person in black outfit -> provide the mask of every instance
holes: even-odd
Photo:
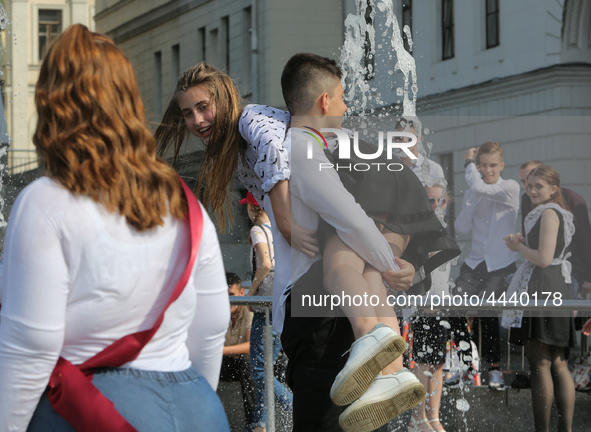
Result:
[[[574,231],[573,215],[566,210],[560,189],[559,174],[550,165],[542,165],[530,172],[527,178],[527,190],[534,208],[526,217],[524,223],[527,241],[521,234],[512,234],[504,238],[508,248],[521,254],[526,260],[514,275],[507,293],[507,299],[527,292],[531,299],[535,294],[540,299],[551,293],[552,305],[571,298],[567,282],[570,278],[570,270],[565,256]],[[547,431],[549,427],[550,409],[555,397],[559,415],[559,431],[571,431],[574,408],[575,391],[573,379],[568,368],[567,348],[575,346],[574,319],[570,316],[551,316],[547,310],[534,313],[524,318],[517,312],[503,312],[503,325],[512,325],[511,342],[524,345],[531,372],[532,403],[536,431]]]
[[[570,189],[561,187],[561,193],[568,209],[573,215],[575,231],[570,247],[571,256],[568,259],[572,265],[571,286],[570,284],[572,298],[579,298],[584,297],[584,292],[591,291],[591,224],[589,218],[587,203],[581,195]],[[531,160],[521,165],[519,171],[519,177],[524,190],[526,190],[527,182],[527,177],[531,170],[543,164],[543,162],[535,160]],[[521,198],[522,233],[524,230],[524,223],[526,215],[531,211],[532,205],[530,197],[525,192]]]

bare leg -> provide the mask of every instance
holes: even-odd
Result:
[[[537,341],[528,340],[525,345],[526,353],[530,367],[531,375],[531,383],[532,405],[534,417],[535,432],[549,432],[550,413],[552,405],[554,388],[551,371],[551,353],[550,346]]]
[[[324,250],[324,261],[323,265],[325,289],[333,295],[354,297],[372,291],[363,275],[366,263],[340,239],[337,234],[327,240]],[[350,304],[341,305],[342,310],[350,321],[356,340],[370,332],[378,322],[375,308],[363,301],[360,306],[354,306]]]
[[[337,295],[347,295],[351,296],[367,294],[367,299],[373,299],[372,303],[364,301],[361,306],[352,306],[347,304],[342,307],[343,311],[351,323],[356,340],[371,331],[378,322],[385,324],[400,334],[399,324],[392,307],[388,306],[386,290],[380,273],[372,267],[368,265],[336,235],[327,240],[324,251],[324,275],[325,287],[330,294]],[[402,358],[400,357],[384,368],[382,374],[394,373],[403,367]]]
[[[568,367],[568,360],[565,356],[565,349],[561,347],[552,347],[552,362],[551,369],[554,382],[554,394],[559,415],[559,424],[558,428],[559,432],[570,432],[572,428],[572,422],[574,413],[575,399],[575,391],[573,379]]]
[[[443,364],[438,365],[430,365],[431,376],[428,382],[426,404],[427,402],[426,413],[427,417],[430,421],[435,419],[439,419],[439,413],[441,402],[443,387]],[[430,422],[431,427],[436,431],[443,431],[444,429],[440,422]]]
[[[392,307],[388,305],[386,289],[380,273],[374,268],[368,265],[367,264],[363,275],[367,282],[372,295],[379,299],[376,303],[375,311],[378,321],[390,327],[398,334],[400,334],[400,330],[398,320]],[[401,356],[384,368],[382,372],[384,374],[389,374],[399,371],[403,366],[403,361]]]
[[[428,419],[426,411],[426,406],[431,406],[431,397],[432,391],[430,387],[431,385],[433,369],[430,365],[422,363],[416,363],[413,372],[417,377],[421,384],[426,388],[427,392],[426,399],[414,408],[413,407],[411,422],[415,428],[423,432],[432,432],[433,429],[428,422]],[[437,406],[437,413],[439,409]],[[437,418],[436,416],[431,418]],[[441,376],[440,381],[441,383]]]

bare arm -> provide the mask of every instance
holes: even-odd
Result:
[[[223,352],[223,356],[235,356],[249,354],[250,350],[250,341],[246,342],[244,342],[239,344],[227,346],[224,346]]]
[[[541,223],[539,245],[539,249],[531,249],[521,242],[519,236],[509,237],[504,238],[509,249],[514,251],[518,251],[524,258],[533,264],[540,267],[545,268],[551,264],[556,246],[560,221],[558,216],[555,211],[551,209],[546,209],[541,217]]]
[[[246,341],[235,345],[224,346],[223,352],[223,356],[235,356],[249,354],[250,350],[250,332],[251,334],[250,327],[246,332],[245,339],[246,337]]]
[[[291,216],[291,205],[289,195],[288,180],[279,181],[270,191],[269,194],[277,227],[283,236],[292,247],[313,258],[319,252],[318,243],[316,239],[316,231],[307,229],[293,222]]]
[[[269,273],[272,267],[271,259],[269,253],[269,246],[265,243],[258,243],[254,246],[255,250],[255,253],[258,259],[259,263],[253,279],[251,287],[249,291],[249,295],[255,295],[260,285],[263,280]]]

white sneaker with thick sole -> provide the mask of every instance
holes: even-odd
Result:
[[[339,425],[346,432],[367,432],[372,431],[382,426],[404,412],[414,407],[423,401],[426,395],[426,389],[408,369],[404,368],[395,373],[376,377],[366,392],[356,401],[347,408],[339,417]]]
[[[334,404],[340,406],[350,404],[361,396],[365,392],[382,369],[400,356],[406,350],[406,341],[391,328],[379,322],[371,331],[354,342],[351,347],[349,358],[344,366],[335,379],[330,392],[330,396]]]

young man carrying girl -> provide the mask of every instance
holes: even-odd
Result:
[[[363,197],[363,188],[356,190],[355,198],[345,188],[336,170],[319,170],[319,163],[329,163],[328,156],[318,145],[308,146],[310,131],[323,139],[318,130],[325,128],[340,129],[342,117],[347,108],[343,100],[344,91],[340,81],[340,70],[334,61],[312,54],[296,54],[286,64],[282,77],[282,86],[285,100],[291,114],[291,128],[283,145],[290,157],[289,195],[286,200],[285,183],[276,185],[265,200],[271,218],[289,220],[309,231],[317,231],[321,218],[330,227],[321,229],[323,256],[314,257],[288,247],[286,241],[277,244],[277,267],[283,267],[284,274],[277,268],[274,309],[275,323],[284,316],[282,342],[290,361],[288,365],[288,380],[294,387],[294,429],[301,430],[336,427],[336,416],[340,411],[330,401],[337,405],[351,404],[339,417],[340,426],[346,430],[373,430],[424,399],[425,389],[410,372],[402,368],[401,354],[406,347],[398,332],[398,323],[391,307],[387,307],[386,292],[380,273],[396,267],[393,255],[402,256],[413,236],[412,224],[402,225],[399,219],[404,207],[423,209],[438,234],[443,230],[433,213],[421,183],[410,170],[401,174],[403,188],[380,185],[379,196]],[[377,306],[365,304],[359,307],[349,306],[342,308],[348,320],[331,315],[307,317],[293,315],[294,308],[304,294],[352,295],[367,293],[380,299]],[[409,189],[424,199],[415,203],[400,191]],[[377,200],[393,204],[386,209],[376,205]],[[346,364],[342,355],[349,347],[351,352]],[[324,143],[327,149],[335,150],[333,141]],[[282,204],[278,205],[277,194],[284,192]],[[390,231],[390,225],[400,229],[401,233]],[[374,221],[364,212],[371,212]]]

